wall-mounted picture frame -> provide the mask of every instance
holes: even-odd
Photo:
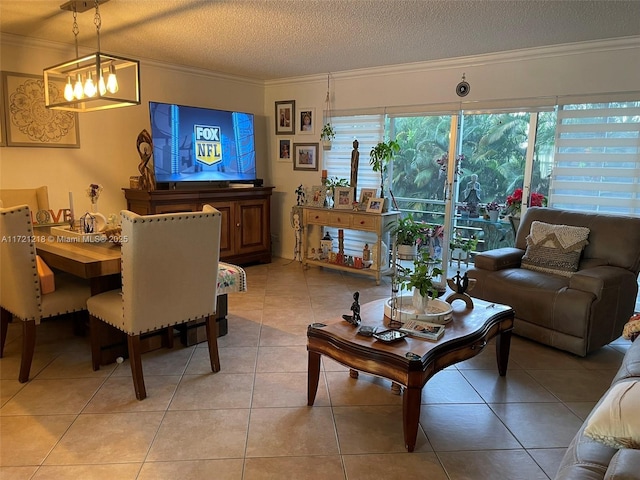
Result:
[[[298,134],[306,134],[313,135],[315,132],[316,117],[315,116],[315,109],[307,107],[301,107],[298,111],[298,120],[299,129]]]
[[[295,100],[288,100],[286,101],[279,101],[275,102],[275,131],[276,135],[291,135],[295,134]]]
[[[323,207],[326,196],[326,187],[322,185],[316,185],[311,187],[311,190],[308,196],[308,205],[315,207]]]
[[[278,160],[281,161],[287,162],[291,161],[291,139],[279,139],[279,147]]]
[[[293,143],[293,166],[294,170],[318,171],[318,163],[319,143]]]
[[[334,187],[334,209],[353,209],[354,188],[352,187]]]
[[[359,205],[359,210],[364,210],[367,208],[368,204],[370,198],[375,198],[377,195],[377,188],[362,188],[360,192]]]
[[[44,80],[42,75],[36,75],[2,71],[4,122],[7,146],[18,147],[39,147],[80,148],[80,142],[77,113],[57,110],[50,110],[45,107],[44,93]],[[53,84],[50,93],[54,99],[62,97],[64,85],[57,86]]]
[[[375,213],[382,213],[383,205],[383,200],[384,199],[380,198],[373,197],[369,199],[367,206],[366,212]]]

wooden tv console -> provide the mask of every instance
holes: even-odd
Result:
[[[127,202],[127,209],[142,215],[202,210],[203,204],[209,204],[222,212],[222,220],[220,246],[220,259],[225,262],[241,265],[256,262],[271,263],[270,203],[273,187],[247,187],[245,188],[225,188],[158,190],[148,191],[123,188]]]

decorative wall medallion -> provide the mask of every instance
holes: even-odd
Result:
[[[465,75],[463,72],[462,80],[456,87],[456,94],[461,97],[467,96],[470,90],[470,85],[465,80]]]

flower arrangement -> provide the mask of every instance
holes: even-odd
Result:
[[[518,214],[520,211],[522,205],[523,193],[522,189],[518,187],[511,195],[507,196],[506,206],[508,214]],[[529,206],[537,206],[539,207],[546,206],[547,202],[546,197],[542,194],[535,192],[531,194]]]
[[[87,194],[90,199],[92,204],[96,204],[101,193],[103,189],[102,185],[98,184],[90,184],[88,189],[87,190]]]
[[[486,204],[486,207],[485,207],[487,211],[499,211],[501,207],[500,206],[496,201],[492,201],[492,202]]]

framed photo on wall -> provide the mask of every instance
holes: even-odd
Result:
[[[5,127],[6,139],[6,146],[80,148],[78,114],[73,112],[46,109],[44,97],[44,81],[42,75],[35,75],[10,72],[2,72],[3,103],[4,117],[2,121]],[[53,86],[51,94],[55,99],[62,96],[64,85],[57,89]]]
[[[318,163],[319,143],[293,143],[293,164],[294,170],[299,170],[318,171]]]
[[[289,100],[287,101],[281,101],[275,102],[275,115],[276,135],[290,134],[289,135],[295,134],[295,100]]]
[[[368,202],[366,212],[377,213],[382,213],[383,202],[383,198],[379,198],[371,197]]]
[[[287,162],[291,160],[291,139],[279,139],[279,152],[278,157],[279,161],[285,161]]]
[[[315,128],[316,119],[315,114],[315,109],[306,107],[301,107],[298,112],[298,117],[299,131],[296,133],[303,134],[314,134]]]
[[[334,208],[339,209],[352,209],[353,200],[354,194],[354,187],[334,187]]]

